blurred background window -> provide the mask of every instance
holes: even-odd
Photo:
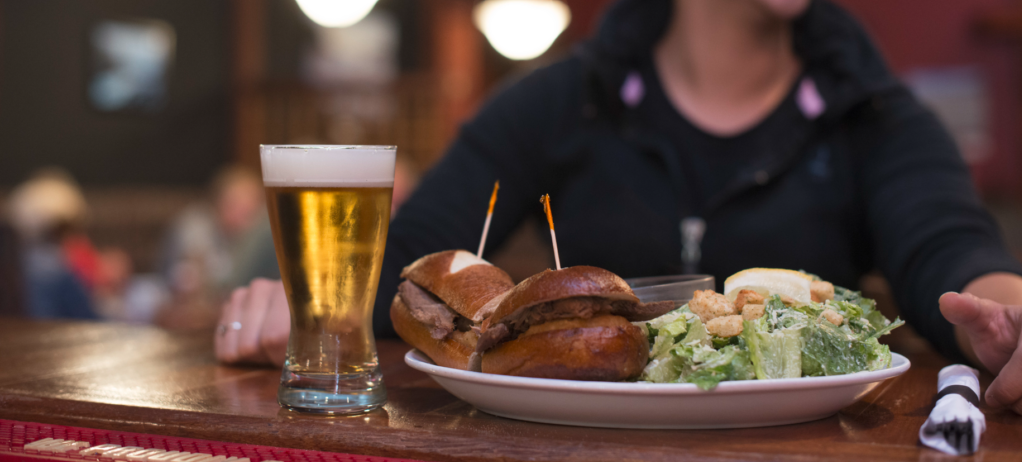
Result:
[[[157,112],[165,106],[167,97],[167,80],[174,54],[175,40],[173,28],[164,21],[148,20],[128,21],[102,21],[92,28],[90,36],[93,70],[88,89],[89,99],[98,110],[109,112],[134,109],[143,112]]]

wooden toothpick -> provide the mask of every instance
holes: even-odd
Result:
[[[550,204],[549,194],[546,194],[539,200],[543,203],[545,212],[548,220],[551,235],[556,267],[558,271],[562,268],[559,260],[559,255],[556,237]]]
[[[497,180],[494,185],[489,204],[488,212],[485,220],[484,227],[480,243],[478,248],[477,255],[478,258],[482,259],[483,252],[492,218],[494,208],[497,197],[497,193],[499,189],[499,180]]]

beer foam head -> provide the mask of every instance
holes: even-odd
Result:
[[[268,186],[315,187],[393,187],[396,146],[301,146],[261,145],[260,150],[264,184]]]

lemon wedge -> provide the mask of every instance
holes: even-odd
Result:
[[[753,290],[765,296],[777,294],[787,296],[799,302],[807,304],[811,301],[811,295],[810,288],[812,280],[811,276],[802,272],[784,269],[764,268],[751,268],[736,273],[725,280],[724,287],[725,296],[731,301],[735,300],[739,291],[745,289]]]

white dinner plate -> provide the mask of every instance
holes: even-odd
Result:
[[[615,382],[592,382],[518,377],[472,372],[438,366],[417,349],[405,354],[405,362],[412,368],[425,372],[452,394],[489,414],[516,419],[546,423],[594,427],[668,429],[729,428],[783,425],[822,419],[857,401],[884,380],[902,374],[910,368],[910,361],[900,354],[892,353],[892,365],[887,369],[836,376],[724,382],[707,392],[692,384],[662,384]]]

